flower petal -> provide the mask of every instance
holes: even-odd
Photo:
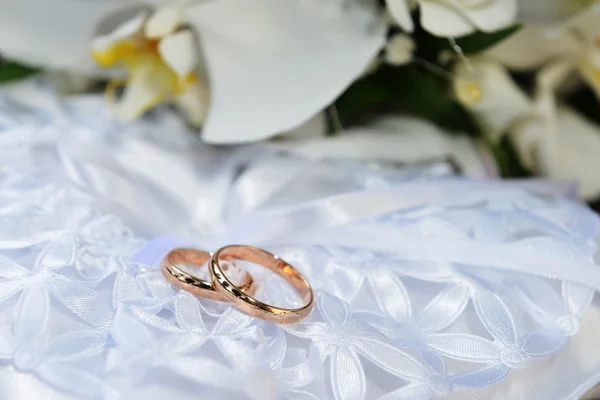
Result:
[[[199,332],[208,333],[202,317],[198,300],[190,294],[186,293],[179,293],[174,299],[175,317],[176,315],[177,322],[181,328],[187,331],[199,333]]]
[[[198,47],[193,34],[188,28],[165,37],[158,43],[158,50],[162,59],[181,79],[185,79],[190,73],[194,72],[198,62]]]
[[[382,270],[371,275],[368,279],[368,281],[372,287],[374,298],[380,309],[385,311],[392,319],[398,322],[407,322],[411,315],[411,305],[409,296],[405,287],[401,279],[396,276],[389,270]]]
[[[195,81],[187,85],[187,86],[182,92],[177,94],[172,100],[177,107],[185,116],[187,121],[194,126],[199,127],[204,123],[209,108],[210,98],[210,93],[207,81],[202,77],[198,77]]]
[[[145,112],[157,105],[172,94],[177,86],[177,76],[162,61],[159,56],[151,53],[140,53],[128,59],[127,67],[129,74],[126,90],[118,103],[114,105],[117,115],[121,118],[128,120],[137,118]]]
[[[18,310],[14,321],[16,337],[23,343],[29,344],[36,340],[44,330],[48,319],[48,314],[50,306],[50,300],[46,291],[38,287],[32,287],[21,294]]]
[[[293,128],[310,118],[332,101],[360,75],[384,43],[385,33],[383,21],[375,15],[375,2],[348,7],[342,2],[324,2],[317,0],[257,0],[250,2],[243,0],[222,0],[190,6],[185,15],[198,31],[209,70],[211,94],[211,108],[202,133],[204,140],[215,143],[247,142],[266,138]]]
[[[175,31],[180,24],[182,24],[182,11],[181,7],[177,5],[167,4],[156,9],[149,17],[144,27],[144,36],[150,39],[157,39],[170,34]]]
[[[333,395],[336,400],[361,400],[365,398],[366,390],[366,378],[360,361],[357,355],[340,346],[335,352],[331,359],[330,380],[332,384]]]
[[[93,63],[89,56],[89,48],[93,33],[100,21],[110,14],[123,8],[123,2],[64,0],[58,0],[50,2],[45,0],[35,1],[13,1],[7,4],[3,4],[0,16],[0,52],[6,57],[16,59],[26,63],[54,68],[65,68],[80,71],[88,71],[93,69]]]
[[[79,282],[58,274],[53,274],[49,279],[48,284],[53,297],[81,319],[92,325],[101,329],[106,329],[109,327],[113,314],[112,308],[97,291],[83,283]]]
[[[364,337],[353,344],[360,350],[360,354],[381,368],[394,375],[412,381],[424,381],[427,377],[427,372],[423,365],[415,359],[398,348],[386,341],[370,337]]]
[[[242,334],[249,330],[248,326],[254,322],[256,318],[244,313],[233,307],[230,307],[224,312],[216,323],[213,328],[213,332],[219,334]]]
[[[348,304],[338,298],[322,292],[317,299],[317,307],[326,322],[333,326],[343,326],[351,318]]]
[[[522,90],[517,86],[508,73],[500,64],[485,58],[470,58],[470,66],[459,62],[455,70],[454,89],[457,99],[474,114],[478,121],[484,127],[484,132],[493,140],[498,140],[501,134],[506,132],[515,121],[534,112],[532,102]]]
[[[412,18],[409,6],[407,0],[386,0],[387,8],[391,15],[398,24],[402,29],[408,32],[413,32],[414,28],[414,24]]]
[[[462,313],[469,301],[469,295],[470,291],[467,285],[456,284],[448,287],[441,292],[425,306],[421,314],[417,316],[417,320],[416,324],[420,330],[432,332],[439,331],[451,325]]]
[[[569,35],[553,35],[535,26],[525,26],[515,34],[492,48],[486,53],[511,69],[522,70],[526,70],[536,68],[557,57],[572,55],[578,48],[578,44],[573,36]]]
[[[475,27],[469,19],[446,2],[442,2],[438,0],[420,0],[421,24],[425,30],[437,36],[463,36],[471,33],[475,31]]]
[[[493,342],[478,336],[463,334],[437,334],[435,335],[429,335],[424,338],[424,342],[430,347],[443,355],[458,360],[477,362],[490,362],[498,359],[500,355],[500,350]]]
[[[111,332],[111,334],[116,343],[120,346],[126,349],[130,349],[134,351],[143,351],[155,345],[156,341],[146,326],[142,323],[121,309],[116,312]]]
[[[545,175],[559,180],[568,179],[577,179],[581,196],[585,198],[593,198],[600,193],[600,182],[594,171],[600,168],[600,160],[596,155],[600,148],[600,128],[596,124],[570,109],[563,107],[558,110],[558,120],[557,133],[559,137],[559,144],[552,148],[548,145],[540,148],[538,153],[540,158],[539,171]]]
[[[137,44],[133,37],[136,33],[140,32],[147,17],[147,12],[143,11],[129,19],[120,25],[114,30],[108,34],[96,37],[91,44],[92,52],[92,56],[96,62],[105,67],[114,65],[137,48]]]
[[[515,345],[517,340],[517,332],[513,318],[507,307],[498,295],[491,293],[484,289],[479,289],[474,294],[472,300],[475,310],[481,322],[495,339],[500,341],[507,345]]]
[[[68,362],[80,360],[100,353],[104,351],[107,341],[107,333],[96,331],[72,331],[54,338],[44,346],[44,356],[53,362]]]

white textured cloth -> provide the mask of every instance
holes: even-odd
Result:
[[[44,87],[24,85],[0,93],[0,399],[213,399],[222,398],[259,399],[575,399],[600,380],[600,355],[590,350],[600,329],[600,305],[593,298],[600,285],[597,257],[598,218],[585,207],[556,195],[561,189],[543,184],[509,184],[433,178],[445,173],[442,164],[421,171],[396,169],[389,166],[305,160],[257,148],[217,149],[200,146],[166,112],[135,124],[121,124],[111,119],[99,99],[91,98],[60,105]],[[279,326],[249,317],[228,305],[197,298],[172,287],[155,268],[130,262],[131,256],[156,235],[164,233],[177,234],[209,251],[232,241],[256,245],[275,251],[306,274],[316,293],[316,308],[308,318],[295,325]],[[285,288],[254,267],[263,298],[275,302],[288,300]]]

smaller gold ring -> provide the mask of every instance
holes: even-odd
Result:
[[[201,266],[207,263],[211,259],[211,254],[205,251],[193,249],[181,248],[170,251],[161,263],[161,270],[166,279],[178,287],[194,295],[219,301],[228,301],[225,297],[215,290],[211,282],[199,278],[179,268],[178,265],[184,264],[197,266]],[[250,273],[244,270],[244,278],[240,285],[240,290],[245,293],[253,293],[255,289],[253,278]]]
[[[230,245],[217,250],[212,256],[209,266],[215,290],[241,310],[253,316],[264,320],[281,324],[289,324],[296,323],[309,314],[313,307],[313,292],[309,283],[300,272],[291,265],[277,256],[259,248],[241,245]],[[227,278],[219,260],[231,260],[233,259],[248,261],[272,270],[281,276],[295,289],[302,299],[304,306],[297,308],[280,308],[261,302],[234,284]]]

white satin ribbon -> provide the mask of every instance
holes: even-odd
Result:
[[[209,193],[228,202],[213,205],[215,210],[204,210],[204,214],[224,215],[223,210],[233,204],[245,209],[243,213],[232,209],[227,214],[236,216],[237,220],[223,221],[226,231],[203,237],[190,237],[190,229],[183,234],[202,243],[203,247],[210,248],[231,243],[241,243],[265,246],[289,244],[349,246],[393,253],[409,259],[424,259],[469,264],[481,259],[481,254],[485,254],[490,263],[482,267],[499,269],[576,282],[600,290],[600,269],[589,260],[570,260],[529,251],[530,244],[518,244],[510,247],[463,240],[437,240],[431,237],[421,237],[394,229],[356,223],[399,210],[428,213],[444,207],[461,204],[471,204],[493,198],[493,190],[501,184],[504,197],[508,186],[520,191],[524,189],[550,196],[556,195],[557,187],[536,182],[529,183],[504,184],[496,182],[476,182],[465,180],[444,180],[436,182],[411,182],[383,189],[353,192],[266,211],[248,211],[248,204],[260,204],[256,193],[266,193],[274,196],[298,175],[298,170],[283,171],[278,175],[269,170],[272,179],[265,179],[255,176],[254,185],[247,179],[241,187],[232,188],[220,185],[226,193]],[[130,174],[115,162],[83,146],[61,145],[60,154],[69,177],[77,186],[117,202],[135,213],[141,220],[163,228],[163,233],[181,234],[175,227],[193,225],[202,221],[188,221],[192,212],[181,205],[172,193],[160,193],[150,182]],[[240,164],[232,163],[221,164],[230,170],[221,177],[233,177]],[[243,195],[254,192],[252,201],[244,204]],[[233,200],[227,195],[236,195]]]

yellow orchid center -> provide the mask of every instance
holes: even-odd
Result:
[[[468,107],[472,107],[477,105],[482,101],[484,94],[483,88],[475,81],[471,79],[465,78],[457,78],[454,83],[454,92],[459,102]]]
[[[101,49],[96,48],[92,52],[92,56],[97,63],[104,67],[111,67],[119,64],[123,65],[127,73],[127,79],[112,80],[107,87],[106,93],[109,103],[122,118],[133,119],[171,97],[182,93],[197,80],[196,74],[191,72],[181,77],[163,60],[158,49],[161,39],[148,39],[139,33],[134,36],[115,41]],[[127,87],[120,101],[116,101],[116,89],[123,86]]]

